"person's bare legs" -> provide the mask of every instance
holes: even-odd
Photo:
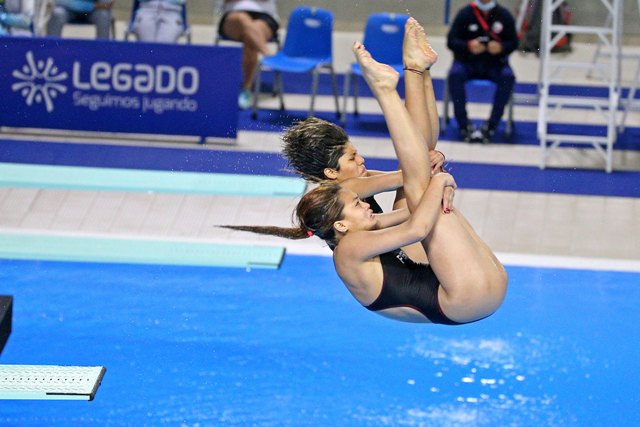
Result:
[[[261,54],[265,55],[269,53],[268,48],[268,42],[273,36],[271,29],[266,22],[260,19],[253,19],[247,12],[231,12],[226,16],[223,26],[222,31],[229,39],[243,42],[243,57],[242,61],[243,77],[243,89],[250,89],[258,65],[259,55]]]
[[[506,290],[507,279],[503,267],[487,249],[486,245],[467,229],[467,222],[454,209],[453,213],[440,215],[432,230],[422,244],[432,267],[441,284],[439,291],[439,300],[444,313],[454,321],[465,322],[479,319],[490,314],[498,308],[503,301]],[[392,137],[398,158],[402,165],[407,201],[410,211],[414,210],[427,187],[430,179],[427,150],[419,132],[395,90],[397,79],[393,81],[393,70],[375,61],[362,46],[356,43],[354,52],[369,86],[380,104]]]
[[[424,91],[426,96],[427,104],[428,119],[430,123],[430,128],[432,135],[432,141],[434,141],[434,149],[440,133],[440,123],[436,100],[433,85],[433,83],[430,70],[426,70],[424,76],[423,75]]]
[[[408,111],[424,136],[429,150],[434,150],[439,134],[439,120],[435,95],[433,88],[433,84],[429,70],[425,69],[422,78],[422,92],[416,88],[419,79],[414,78],[420,74],[405,69],[405,83],[407,90],[405,97]],[[405,28],[405,36],[403,50],[403,60],[405,67],[419,71],[423,70],[423,66],[430,68],[437,61],[438,55],[431,47],[423,27],[414,19],[410,17]],[[504,271],[500,263],[488,246],[477,234],[459,210],[452,211],[457,217],[464,228],[487,256]],[[403,204],[406,208],[406,200]]]
[[[420,35],[416,30],[421,27],[414,18],[409,18],[406,23],[403,45],[403,55],[405,94],[405,105],[410,115],[420,131],[429,150],[434,150],[438,134],[432,131],[433,122],[430,116],[437,115],[434,92],[429,71],[424,69],[433,65],[437,60],[437,54],[429,45],[423,31]],[[413,261],[424,263],[429,263],[428,258],[421,244],[415,244],[402,248]],[[396,192],[393,209],[407,208],[407,204],[403,188],[401,187]]]
[[[499,307],[504,298],[508,281],[506,271],[491,249],[478,235],[460,211],[455,209],[448,215],[442,215],[432,233],[426,242],[425,248],[430,257],[434,257],[436,265],[432,267],[439,278],[443,275],[450,276],[449,269],[458,270],[464,265],[468,275],[457,282],[454,278],[453,283],[464,284],[471,276],[476,275],[476,286],[440,287],[439,301],[444,311],[455,320],[462,321],[468,321],[489,315]],[[439,120],[431,75],[427,69],[424,76],[424,87],[428,113],[434,146],[439,134]],[[455,265],[447,265],[447,261],[451,262],[450,253],[440,255],[441,245],[460,255],[466,250],[470,250],[469,256],[462,258],[462,263]],[[424,49],[431,49],[425,34],[423,30],[419,33]],[[468,237],[474,242],[470,245],[464,244],[458,247],[457,242],[465,242]]]
[[[506,271],[493,252],[477,234],[460,211],[454,209],[449,215],[441,215],[431,234],[423,243],[428,258],[431,262],[431,266],[442,283],[439,292],[439,301],[444,312],[451,318],[458,321],[468,321],[489,315],[499,307],[503,300],[506,291],[507,279]],[[427,116],[430,123],[427,128],[431,133],[431,150],[435,147],[439,131],[439,122],[434,92],[430,74],[428,70],[423,77]],[[432,51],[422,27],[415,21],[416,29],[415,33],[424,52]]]
[[[447,317],[454,321],[465,322],[476,320],[490,315],[502,304],[506,292],[508,279],[506,272],[491,250],[479,238],[474,232],[470,233],[464,219],[456,209],[449,214],[440,215],[430,234],[423,242],[430,264],[441,284],[438,290],[438,297],[440,306]]]
[[[414,18],[409,18],[405,25],[405,32],[403,44],[403,56],[405,88],[405,105],[414,122],[418,127],[430,152],[430,159],[435,148],[439,132],[439,124],[436,101],[429,69],[437,61],[438,55],[430,46],[423,28]],[[394,203],[394,209],[406,207],[403,190],[398,189]]]
[[[423,77],[423,88],[427,105],[427,113],[430,126],[429,127],[431,134],[429,149],[434,151],[439,135],[439,119],[436,100],[430,70],[425,70]],[[419,41],[422,46],[423,51],[425,51],[427,56],[433,58],[430,62],[429,68],[434,65],[437,59],[437,53],[434,51],[429,42],[423,27],[418,24],[419,30]]]
[[[363,75],[380,106],[386,121],[403,174],[403,187],[409,210],[414,211],[427,187],[431,176],[428,166],[429,162],[428,151],[422,135],[404,105],[396,89],[399,78],[398,74],[392,67],[375,61],[361,43],[355,42],[353,49],[356,58],[361,68]]]
[[[455,213],[459,220],[462,225],[476,242],[477,242],[487,255],[491,257],[496,264],[501,266],[502,265],[491,249],[480,237],[476,232],[463,214],[458,210],[454,210],[453,213]],[[503,267],[502,268],[506,278],[506,272]]]
[[[405,26],[405,33],[403,45],[403,56],[405,87],[405,101],[407,109],[423,136],[429,151],[434,150],[437,140],[438,134],[434,133],[432,129],[434,122],[431,116],[437,116],[437,111],[430,74],[427,69],[436,63],[438,56],[429,44],[423,28],[414,18],[409,18]]]

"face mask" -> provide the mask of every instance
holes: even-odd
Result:
[[[484,4],[477,0],[476,5],[481,11],[486,11],[490,10],[496,6],[496,2],[495,1],[491,1],[485,4]]]

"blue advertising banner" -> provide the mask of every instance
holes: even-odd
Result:
[[[237,134],[238,111],[237,98],[241,82],[241,49],[237,47],[226,47],[49,38],[14,38],[0,37],[0,44],[0,126],[78,130],[84,131],[187,135],[218,139],[235,139]]]

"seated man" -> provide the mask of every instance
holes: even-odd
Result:
[[[269,54],[267,44],[277,33],[279,26],[279,18],[277,12],[275,0],[224,0],[222,7],[222,17],[219,24],[218,33],[231,40],[243,42],[242,72],[243,70],[242,86],[238,101],[239,107],[246,110],[251,104],[250,88],[259,63],[259,55]]]
[[[0,0],[0,35],[31,35],[32,15],[32,11],[27,12],[24,2],[21,0]]]
[[[514,19],[509,11],[492,0],[477,0],[462,8],[456,15],[447,37],[447,45],[454,55],[454,61],[448,75],[449,91],[454,107],[454,114],[460,130],[461,138],[468,142],[479,142],[488,143],[499,123],[512,92],[515,81],[515,76],[508,62],[508,56],[518,47],[518,39]],[[496,89],[490,118],[477,130],[467,117],[465,83],[473,79],[485,79],[496,83]]]
[[[101,39],[108,39],[110,36],[111,18],[112,20],[111,9],[114,0],[56,0],[47,27],[47,35],[61,37],[64,25],[69,22],[76,23],[87,23],[96,25],[96,38]]]

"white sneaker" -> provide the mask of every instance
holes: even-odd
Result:
[[[481,129],[476,128],[471,132],[470,137],[470,142],[474,143],[475,142],[483,142],[484,144],[484,135]]]
[[[250,92],[246,89],[242,89],[238,97],[238,104],[239,108],[243,110],[248,109],[251,105],[251,97]]]

